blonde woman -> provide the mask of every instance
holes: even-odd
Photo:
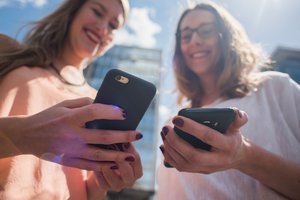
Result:
[[[172,119],[173,125],[211,145],[211,151],[198,150],[177,136],[171,125],[166,125],[161,132],[163,143],[160,147],[163,153],[165,161],[177,169],[169,169],[161,165],[158,176],[158,199],[291,199],[300,199],[300,114],[300,87],[288,75],[276,72],[255,72],[255,67],[266,63],[265,57],[249,40],[241,25],[222,7],[212,3],[203,3],[185,11],[181,17],[177,26],[175,51],[173,59],[175,72],[179,94],[179,103],[185,107],[236,107],[244,111],[236,110],[235,121],[224,135],[184,117],[176,116]]]
[[[12,144],[18,151],[1,155],[0,166],[0,199],[96,199],[103,198],[108,190],[119,190],[123,188],[132,186],[136,179],[142,176],[141,161],[131,142],[142,137],[141,133],[133,131],[84,130],[85,122],[95,118],[124,120],[126,113],[122,109],[107,105],[91,105],[91,98],[95,97],[96,91],[87,84],[83,75],[83,70],[91,60],[103,54],[110,47],[115,36],[115,32],[124,25],[129,9],[127,0],[65,0],[57,10],[34,24],[21,45],[0,54],[0,116],[5,117],[0,125],[5,131],[5,139],[11,139]],[[91,143],[99,143],[108,144],[122,141],[127,144],[125,152],[120,152],[100,149],[87,145]],[[24,126],[24,131],[17,133],[11,124],[2,123],[20,115],[33,115],[29,119],[13,126],[22,126],[28,122],[34,121],[38,124]],[[55,106],[45,112],[41,111],[63,101],[64,102]],[[81,99],[79,97],[91,97]],[[68,99],[78,99],[66,101]]]

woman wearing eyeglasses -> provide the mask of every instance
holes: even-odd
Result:
[[[288,75],[276,72],[255,72],[255,67],[267,63],[264,54],[250,42],[241,25],[225,10],[216,4],[199,4],[195,7],[185,11],[181,17],[177,26],[175,50],[173,60],[179,95],[178,101],[182,107],[237,107],[235,120],[224,135],[207,127],[182,116],[175,116],[172,120],[173,124],[164,126],[161,133],[163,143],[160,147],[164,157],[164,161],[175,168],[166,168],[162,163],[158,176],[158,199],[288,199],[300,199],[300,113],[300,87]],[[180,138],[173,130],[173,125],[211,145],[211,152],[195,148]]]

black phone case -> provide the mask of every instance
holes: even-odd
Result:
[[[86,128],[96,129],[117,130],[135,130],[155,95],[156,91],[156,87],[151,83],[135,76],[120,70],[116,69],[111,69],[106,75],[99,89],[96,97],[93,103],[99,103],[117,106],[125,110],[127,115],[125,120],[110,120],[102,119],[91,121],[86,123]],[[122,150],[122,145],[120,144],[116,145],[112,144],[113,145],[95,145],[102,148],[115,149]],[[129,83],[123,83],[118,79],[126,77]]]
[[[235,112],[233,109],[229,108],[187,108],[179,111],[178,115],[182,116],[187,117],[197,122],[216,130],[221,133],[224,134],[229,126],[231,124],[235,117]],[[210,151],[211,147],[210,145],[203,142],[197,138],[183,131],[176,127],[174,127],[174,129],[177,135],[178,135],[183,139],[188,142],[196,148],[200,148],[205,150]]]

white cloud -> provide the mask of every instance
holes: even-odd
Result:
[[[33,6],[37,7],[41,7],[45,5],[46,3],[47,5],[47,0],[16,0],[22,4],[22,6],[26,6],[28,4],[33,4]]]
[[[150,10],[145,8],[132,8],[126,27],[118,32],[116,40],[116,43],[119,44],[132,45],[141,47],[150,48],[156,47],[156,41],[155,34],[160,33],[161,29],[160,25],[151,20],[149,14],[150,16]]]
[[[0,0],[0,7],[4,7],[10,5],[15,4],[17,3],[18,5],[21,4],[21,6],[25,6],[29,4],[31,4],[36,7],[42,7],[48,3],[48,0]]]

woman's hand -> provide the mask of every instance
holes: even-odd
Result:
[[[244,111],[235,110],[236,114],[235,120],[228,129],[226,133],[222,134],[204,125],[198,123],[190,119],[180,116],[174,117],[172,121],[175,126],[196,137],[206,143],[211,145],[212,147],[211,151],[207,151],[195,148],[191,145],[179,137],[173,130],[172,126],[165,126],[162,130],[161,134],[163,139],[164,144],[160,147],[165,157],[165,161],[180,171],[205,173],[206,174],[228,169],[233,168],[237,168],[243,159],[244,153],[244,146],[248,143],[246,138],[243,137],[239,129],[248,121],[247,115]]]
[[[100,199],[104,197],[109,190],[114,191],[120,191],[125,188],[129,188],[132,187],[136,180],[140,178],[143,174],[141,160],[139,155],[136,151],[132,143],[125,143],[124,146],[124,151],[133,155],[132,157],[128,157],[125,161],[117,162],[116,161],[115,165],[110,167],[108,166],[103,167],[101,172],[97,171],[94,172],[88,181],[88,193],[89,199]],[[119,150],[115,152],[121,153]]]
[[[125,143],[131,142],[141,138],[142,136],[138,131],[116,131],[89,129],[85,129],[85,122],[97,119],[106,119],[123,120],[125,115],[121,109],[116,107],[102,104],[92,104],[92,100],[88,98],[82,98],[80,99],[65,101],[35,115],[22,118],[7,118],[7,125],[0,126],[9,134],[5,134],[8,139],[5,141],[10,141],[15,148],[19,151],[17,154],[32,154],[43,159],[58,163],[64,165],[83,169],[99,171],[105,166],[111,167],[114,162],[124,162],[126,158],[134,156],[132,152],[123,152],[109,151],[104,149],[100,149],[88,144],[102,144]],[[15,124],[9,123],[9,120],[15,120]]]

